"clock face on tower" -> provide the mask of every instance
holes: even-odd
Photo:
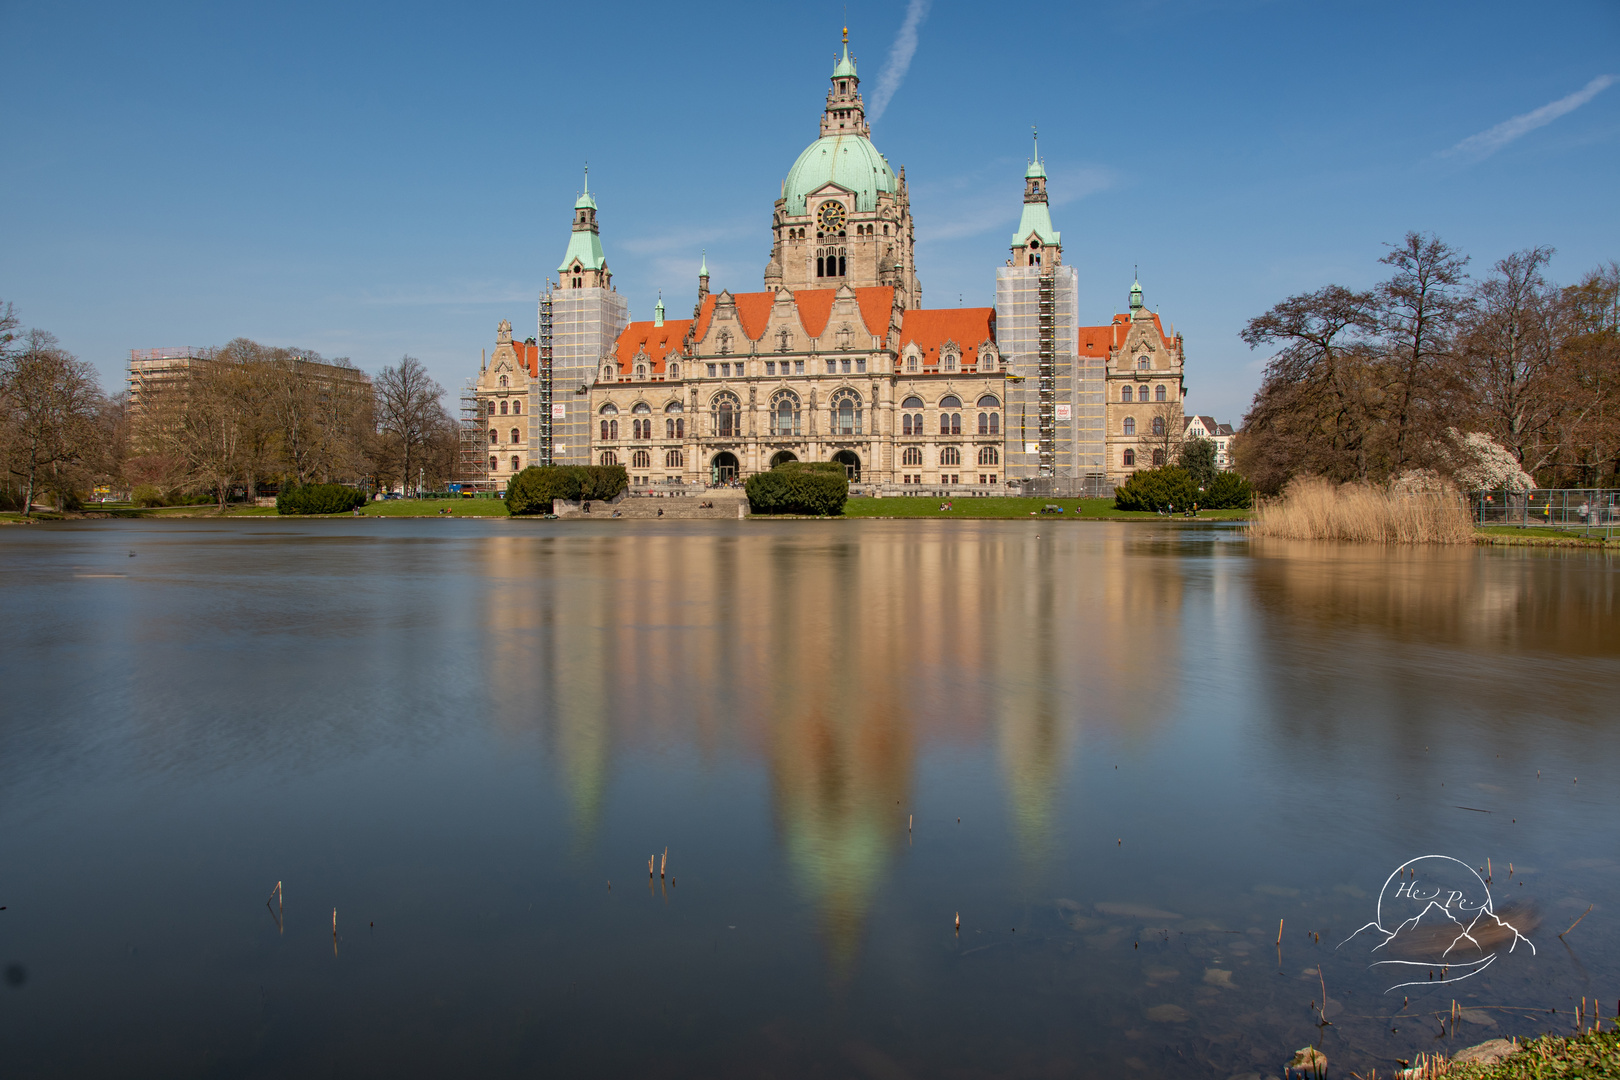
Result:
[[[822,204],[819,211],[819,219],[824,230],[829,231],[835,231],[842,228],[846,219],[845,209],[840,202],[830,201]]]

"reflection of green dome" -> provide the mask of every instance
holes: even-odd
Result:
[[[879,192],[896,192],[896,176],[886,161],[868,138],[858,135],[829,135],[818,139],[803,152],[788,173],[782,188],[788,215],[803,215],[806,211],[806,196],[830,181],[854,192],[856,196],[855,211],[874,210]]]

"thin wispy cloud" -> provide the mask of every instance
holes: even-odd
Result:
[[[1605,89],[1619,80],[1613,75],[1603,75],[1593,79],[1582,89],[1532,111],[1509,119],[1473,136],[1467,138],[1441,153],[1444,157],[1461,157],[1476,161],[1487,157],[1528,133],[1547,124],[1588,103]]]
[[[880,76],[872,95],[869,110],[872,122],[879,120],[903,82],[918,46],[918,31],[928,12],[930,0],[910,0],[904,20],[889,53],[887,65]]]
[[[948,179],[936,186],[920,189],[915,195],[919,245],[973,236],[1003,228],[1011,232],[1023,210],[1021,189],[1011,184],[1006,176],[992,178],[982,173],[975,173],[968,184],[961,183],[962,178]],[[1115,170],[1102,166],[1049,166],[1049,205],[1058,208],[1117,186],[1121,180]],[[1060,219],[1053,223],[1061,230],[1064,222]]]

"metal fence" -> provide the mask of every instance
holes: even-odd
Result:
[[[1611,535],[1620,527],[1620,489],[1535,489],[1528,491],[1497,490],[1477,492],[1471,498],[1474,521],[1480,525],[1535,527],[1590,531],[1601,530]]]

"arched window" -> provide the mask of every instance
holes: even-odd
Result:
[[[639,469],[645,469],[650,468],[650,454],[644,450],[637,450],[632,456],[632,467]]]
[[[520,471],[520,458],[515,455],[511,457],[511,468],[514,473]]]
[[[784,390],[776,393],[771,400],[771,432],[777,436],[798,436],[801,431],[801,409],[799,397],[791,391]]]
[[[979,356],[979,366],[982,371],[993,372],[996,370],[997,362],[997,357],[993,350],[987,349],[981,349]]]
[[[960,413],[953,411],[961,408],[961,401],[953,395],[948,395],[938,403],[941,410],[940,419],[940,435],[961,435],[961,424]]]
[[[740,400],[730,393],[720,393],[711,400],[712,424],[713,434],[718,437],[734,438],[740,435]]]
[[[960,452],[958,448],[953,446],[950,446],[940,449],[940,464],[943,466],[956,466],[960,464]]]
[[[1151,365],[1150,357],[1144,356],[1140,356],[1137,360],[1137,370],[1145,371],[1150,369]]]
[[[976,404],[980,408],[997,409],[1000,404],[998,399],[994,395],[986,394],[979,398]]]
[[[1134,400],[1132,387],[1127,385],[1121,388],[1121,401],[1125,403],[1130,403]]]
[[[610,466],[618,464],[618,460],[615,452],[610,451],[603,451],[600,457],[600,464],[606,466]]]
[[[919,358],[915,353],[907,356],[906,367],[906,371],[914,373],[919,371]]]
[[[1153,436],[1161,436],[1165,434],[1165,418],[1161,416],[1156,416],[1152,418],[1151,428]]]
[[[958,369],[958,355],[953,351],[946,352],[942,358],[942,367],[945,372],[956,372]]]
[[[616,441],[619,436],[619,431],[617,421],[618,420],[614,419],[609,421],[609,440]]]
[[[953,395],[948,395],[940,401],[940,409],[959,409],[961,405],[960,399]]]
[[[508,402],[505,400],[501,400],[499,410],[501,415],[508,415]]]
[[[496,414],[496,404],[494,400],[487,401],[488,409],[488,415],[492,417]]]
[[[492,428],[489,432],[489,441],[492,445],[498,442],[498,434],[497,430]]]
[[[619,410],[615,404],[608,402],[599,409],[599,413],[604,416],[610,416],[617,415]]]
[[[908,466],[922,466],[922,452],[920,447],[911,446],[904,449],[902,456],[902,464]]]
[[[1136,457],[1134,449],[1127,448],[1123,452],[1122,461],[1124,467],[1134,467],[1136,463],[1135,459]]]
[[[518,428],[512,428],[510,432],[510,441],[513,443],[521,442]]]
[[[521,415],[523,411],[523,403],[519,400],[514,400],[512,403],[512,415]]]
[[[1154,393],[1156,401],[1162,402],[1166,401],[1167,389],[1164,384],[1159,384],[1155,389]]]
[[[635,378],[639,380],[646,380],[648,373],[648,369],[646,364],[637,364],[635,370]]]
[[[862,433],[862,408],[860,396],[854,390],[844,389],[838,391],[833,395],[830,405],[832,416],[832,435],[857,435]]]
[[[1154,467],[1162,467],[1165,463],[1165,451],[1162,449],[1155,449],[1152,453],[1152,462]]]
[[[998,448],[991,446],[984,446],[979,449],[978,456],[978,465],[995,465],[999,463],[999,455]]]
[[[501,388],[506,388],[509,384],[508,376],[503,374],[499,378],[498,383]]]
[[[665,458],[666,468],[683,468],[683,453],[679,450],[670,450],[666,452]]]
[[[680,367],[678,363],[672,363],[667,364],[667,378],[670,380],[678,380],[680,377]]]
[[[493,456],[489,458],[489,468],[492,472],[498,470],[498,459]]]
[[[1136,421],[1134,417],[1125,417],[1123,423],[1123,434],[1127,436],[1134,436],[1136,433]]]

